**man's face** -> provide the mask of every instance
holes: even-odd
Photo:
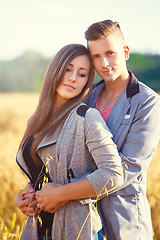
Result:
[[[88,41],[88,46],[93,60],[94,66],[98,74],[103,78],[105,82],[111,82],[116,80],[117,79],[122,80],[127,78],[128,72],[126,66],[126,60],[128,59],[129,55],[129,50],[128,46],[124,45],[124,41],[118,37],[118,35],[114,33],[113,33],[108,36],[102,39],[95,40],[91,41]]]

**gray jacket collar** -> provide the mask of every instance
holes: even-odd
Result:
[[[113,136],[116,136],[116,134],[121,124],[127,124],[130,122],[131,114],[130,110],[131,108],[132,97],[139,93],[139,84],[137,78],[132,74],[134,73],[129,72],[130,76],[130,80],[126,89],[127,90],[123,92],[115,104],[108,118],[107,123],[108,126],[113,134]]]
[[[56,129],[50,138],[48,137],[44,137],[40,143],[37,149],[37,151],[42,148],[47,147],[56,143],[58,138],[61,127],[60,125],[57,129],[56,127]]]
[[[130,80],[126,89],[126,92],[127,98],[131,97],[139,92],[139,86],[137,78],[135,77],[133,73],[129,71],[130,79]],[[106,82],[102,79],[101,81],[96,84],[94,84],[93,89],[96,88],[100,89],[98,90],[102,90],[102,89],[105,83]]]
[[[69,113],[69,114],[66,119],[64,123],[62,123],[59,125],[57,127],[51,137],[44,137],[40,143],[37,149],[37,151],[43,148],[48,147],[54,144],[56,144],[56,142],[57,142],[62,129],[65,128],[66,124],[68,120],[72,114],[75,108]],[[79,106],[75,107],[78,108],[78,107]]]
[[[131,98],[138,93],[139,93],[139,84],[137,79],[134,75],[133,73],[129,72],[130,78],[130,80],[126,89],[121,95],[115,104],[108,118],[107,123],[108,126],[113,134],[114,135],[116,135],[116,133],[122,122],[125,121],[126,123],[130,120],[130,116],[129,112],[131,104]],[[93,89],[90,96],[89,97],[89,101],[86,101],[86,102],[90,107],[94,107],[96,101],[99,94],[103,88],[105,84],[104,80],[101,80],[101,81],[93,86]]]
[[[90,106],[91,107],[93,107],[94,106],[96,101],[99,94],[103,88],[105,84],[105,81],[102,79],[101,81],[93,85],[93,88],[91,92],[84,102]],[[137,94],[138,92],[139,94],[139,84],[137,79],[132,72],[129,71],[130,79],[130,80],[126,89],[122,95],[125,93],[127,98],[129,98]]]
[[[129,71],[130,79],[130,80],[127,87],[126,92],[127,98],[131,97],[137,94],[138,92],[139,94],[139,86],[137,78],[135,77],[133,73]]]

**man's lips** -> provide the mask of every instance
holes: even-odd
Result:
[[[111,73],[113,69],[111,68],[107,69],[106,69],[101,72],[104,74],[110,74]]]
[[[74,89],[76,88],[71,85],[65,84],[64,85],[64,86],[70,89]]]

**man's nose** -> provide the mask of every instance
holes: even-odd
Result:
[[[109,64],[107,57],[103,57],[102,60],[102,65],[103,67],[107,67]]]

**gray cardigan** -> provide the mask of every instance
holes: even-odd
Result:
[[[117,151],[117,147],[112,140],[112,135],[106,125],[98,110],[93,108],[88,108],[83,104],[80,106],[76,107],[68,116],[60,132],[57,130],[54,134],[51,139],[44,138],[38,147],[37,152],[44,163],[47,157],[52,156],[53,159],[48,162],[49,173],[53,182],[64,184],[68,183],[67,170],[71,168],[76,178],[83,176],[86,172],[93,171],[91,174],[87,175],[87,178],[98,195],[106,183],[107,192],[110,192],[122,184],[123,180],[121,160]],[[80,230],[89,212],[90,214],[79,239],[92,239],[93,235],[101,229],[101,221],[97,211],[96,207],[91,204],[81,204],[80,200],[75,200],[68,203],[57,211],[53,221],[54,231],[54,235],[53,239],[69,239],[76,240]],[[20,239],[38,239],[36,228],[36,223],[33,228],[32,222],[32,218],[29,217]],[[17,162],[24,172],[29,176],[31,176],[26,166],[20,150],[17,156]],[[105,191],[103,191],[100,196],[107,197]]]

